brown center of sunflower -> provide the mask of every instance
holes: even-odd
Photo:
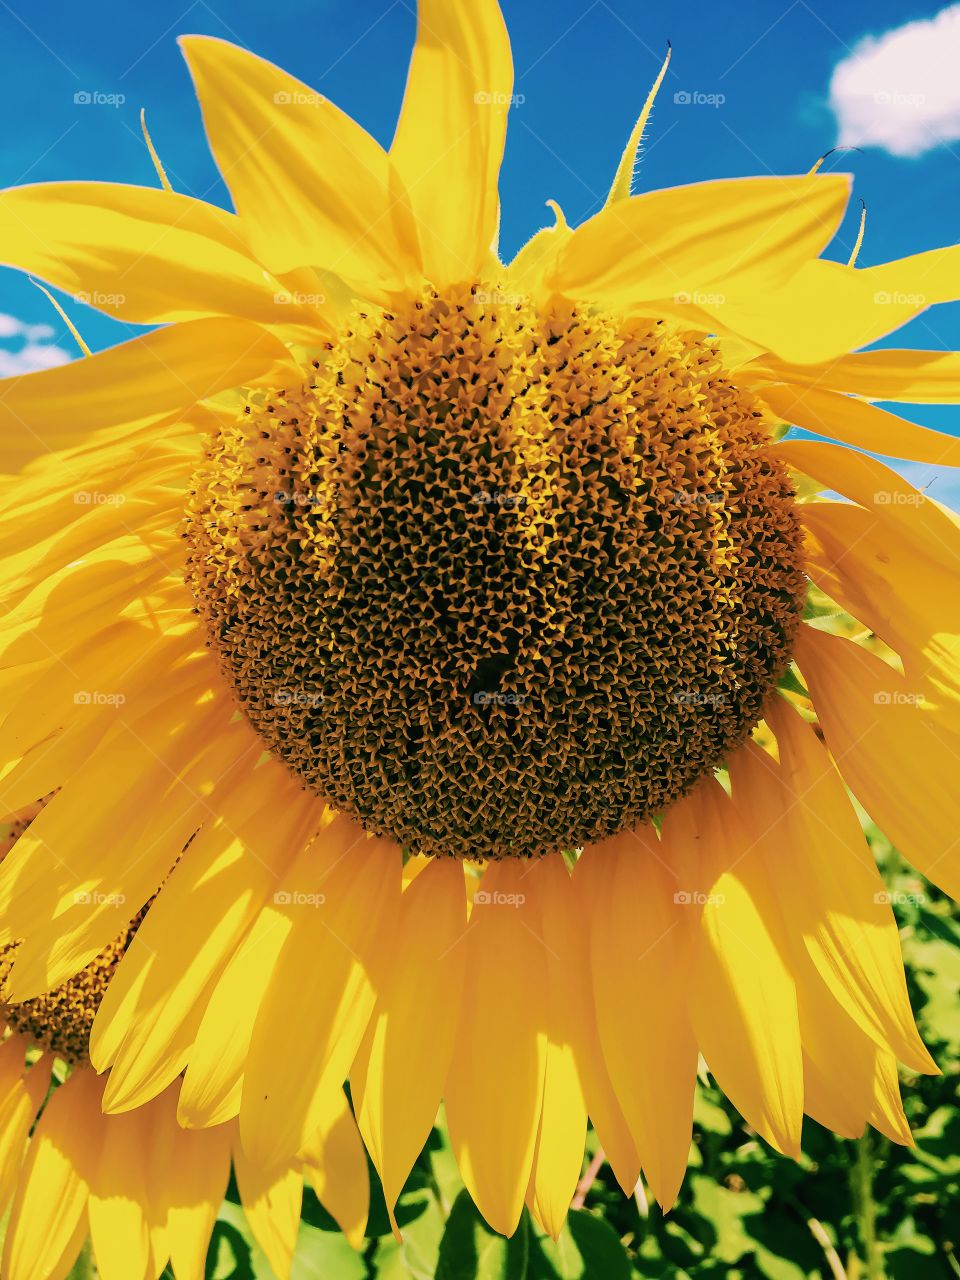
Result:
[[[787,661],[804,596],[800,534],[787,475],[764,447],[769,441],[754,401],[731,383],[711,345],[690,335],[559,304],[546,312],[500,290],[477,287],[441,296],[429,290],[395,310],[357,314],[300,384],[252,396],[237,420],[209,440],[187,516],[188,576],[212,651],[255,728],[311,789],[410,850],[467,857],[531,856],[580,846],[657,813],[684,793],[746,737]]]

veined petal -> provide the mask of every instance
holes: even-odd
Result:
[[[15,1189],[24,1157],[26,1141],[46,1096],[51,1076],[52,1060],[48,1054],[28,1068],[24,1068],[24,1042],[17,1034],[3,1045],[2,1051],[13,1066],[17,1074],[11,1086],[5,1090],[0,1105],[0,1214],[4,1211]]]
[[[39,1276],[66,1276],[86,1231],[85,1212],[89,1185],[99,1154],[101,1130],[99,1112],[101,1087],[92,1070],[80,1069],[55,1091],[34,1130],[14,1201],[4,1243],[3,1274],[11,1280],[35,1280]]]
[[[354,1118],[342,1089],[333,1095],[321,1124],[300,1153],[305,1173],[320,1201],[335,1219],[354,1249],[361,1250],[368,1217],[370,1190],[366,1153]]]
[[[653,833],[639,828],[613,837],[586,851],[578,865],[578,885],[589,920],[590,963],[600,1042],[613,1089],[635,1142],[650,1188],[665,1210],[675,1202],[686,1168],[692,1134],[692,1110],[698,1053],[689,1019],[690,964],[676,879],[666,865]],[[645,1017],[623,1018],[622,995],[625,986],[644,995]]]
[[[406,195],[386,153],[368,133],[320,94],[259,57],[225,41],[205,36],[182,37],[181,45],[195,83],[212,152],[230,190],[245,234],[258,258],[275,274],[315,265],[336,272],[370,295],[386,294],[413,280],[419,269],[416,234]]]
[[[575,936],[580,923],[571,878],[561,856],[556,854],[535,866],[528,878],[540,904],[544,945],[546,950],[546,980],[543,995],[547,1041],[542,1109],[527,1202],[539,1225],[556,1240],[560,1234],[581,1173],[586,1132],[587,1110],[577,1062],[576,1046],[579,1034],[576,997],[571,995],[571,973],[577,957]]]
[[[338,816],[317,836],[289,902],[279,907],[292,921],[265,992],[253,1034],[244,1079],[240,1125],[245,1151],[261,1166],[270,1168],[294,1156],[314,1133],[334,1091],[340,1089],[361,1042],[374,1007],[376,978],[391,937],[400,895],[400,849],[385,840],[369,839],[347,816]]]
[[[543,993],[546,953],[532,894],[527,894],[527,868],[520,860],[506,859],[488,865],[476,896],[466,941],[466,981],[454,1052],[445,1093],[450,1139],[464,1182],[484,1217],[494,1229],[509,1237],[517,1228],[530,1178],[543,1095],[546,1040],[537,1007]]]
[[[177,1280],[203,1280],[206,1256],[214,1224],[227,1187],[230,1169],[231,1127],[226,1125],[200,1132],[184,1129],[173,1123],[173,1142],[167,1198],[168,1204],[167,1231],[171,1262]]]
[[[4,442],[0,459],[2,470],[15,471],[39,455],[83,442],[115,438],[169,418],[200,400],[229,388],[265,383],[279,385],[294,367],[282,342],[246,319],[219,318],[190,321],[150,332],[115,347],[68,364],[0,381],[0,429]]]
[[[150,1236],[146,1214],[147,1186],[145,1154],[151,1151],[148,1109],[144,1108],[122,1116],[101,1116],[96,1120],[102,1130],[100,1151],[90,1178],[88,1210],[92,1245],[98,1271],[104,1280],[145,1280],[150,1270]]]
[[[803,1108],[803,1076],[797,997],[780,911],[766,863],[749,810],[737,811],[717,781],[706,781],[665,815],[663,830],[663,851],[675,865],[690,869],[694,884],[681,890],[693,953],[690,1004],[696,1042],[717,1082],[748,1122],[779,1150],[798,1157]]]
[[[242,317],[266,325],[323,325],[319,310],[289,299],[280,283],[257,262],[243,241],[238,218],[212,205],[171,191],[107,183],[69,182],[29,185],[0,192],[0,255],[4,264],[32,273],[83,301],[128,323],[167,323],[217,315]]]
[[[418,0],[418,32],[400,118],[390,154],[407,188],[419,230],[426,276],[436,285],[473,280],[478,274],[498,231],[498,176],[503,153],[513,82],[513,66],[508,35],[497,0],[472,0],[468,3],[451,3],[447,0]]]
[[[872,400],[913,403],[953,403],[960,395],[960,353],[945,351],[883,349],[843,355],[835,359],[811,364],[791,363],[766,354],[740,370],[741,377],[759,382],[766,380],[857,395]]]
[[[382,1181],[387,1208],[392,1218],[395,1203],[435,1121],[452,1054],[463,989],[465,958],[466,899],[462,866],[456,859],[435,859],[420,872],[401,896],[394,956],[377,997],[377,1005],[351,1073],[351,1083],[358,1124]]]
[[[955,816],[956,792],[956,760],[960,737],[941,722],[936,709],[912,683],[882,660],[851,641],[802,626],[795,656],[812,698],[827,743],[850,788],[894,845],[928,877],[955,898],[960,898],[960,855]],[[918,805],[922,805],[923,823],[917,823]],[[883,894],[882,882],[876,882],[874,893]],[[899,1049],[900,1060],[909,1061]]]
[[[299,1227],[303,1184],[301,1172],[293,1162],[269,1169],[249,1159],[239,1141],[235,1141],[233,1155],[235,1172],[245,1215],[255,1237],[280,1280],[285,1280],[289,1275]]]
[[[560,253],[548,286],[568,296],[627,309],[649,300],[677,298],[688,301],[711,285],[732,287],[731,282],[776,288],[825,247],[840,223],[849,194],[849,180],[841,175],[817,177],[732,179],[681,186],[634,197],[611,204],[576,230]]]
[[[775,288],[744,297],[735,285],[716,305],[706,304],[706,308],[724,326],[758,343],[785,360],[806,364],[831,358],[874,341],[900,327],[929,306],[960,298],[960,247],[948,247],[864,269],[818,258],[806,263],[791,278]]]
[[[105,1109],[116,1112],[136,1107],[168,1085],[182,1070],[212,984],[285,867],[303,847],[321,807],[280,764],[269,758],[217,804],[218,816],[204,826],[162,888],[115,973],[95,1019],[90,1042],[91,1059],[100,1071],[114,1065],[103,1100]]]
[[[751,742],[731,759],[732,786],[756,812],[762,847],[777,865],[776,888],[786,916],[793,922],[818,973],[849,1016],[884,1050],[891,1050],[915,1071],[936,1073],[937,1068],[924,1047],[916,1029],[906,989],[897,928],[884,886],[839,774],[811,728],[784,700],[775,697],[769,701],[765,717],[779,744],[781,765]],[[813,629],[802,626],[797,651],[801,671],[808,637]],[[846,717],[850,709],[840,700],[836,709]]]
[[[859,399],[829,391],[778,384],[760,386],[759,394],[772,412],[784,422],[843,442],[848,445],[893,457],[904,458],[936,465],[960,466],[960,438],[917,425]]]

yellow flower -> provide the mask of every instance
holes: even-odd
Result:
[[[580,1171],[588,1114],[626,1191],[643,1171],[659,1202],[673,1204],[686,1166],[698,1054],[749,1123],[780,1151],[797,1153],[804,1112],[850,1137],[870,1125],[908,1142],[895,1065],[935,1072],[913,1024],[893,914],[844,784],[907,857],[947,892],[958,891],[954,763],[958,742],[958,527],[950,515],[865,451],[957,466],[960,443],[873,407],[869,401],[950,402],[960,394],[960,353],[887,350],[850,354],[934,303],[960,297],[960,250],[952,247],[865,269],[821,259],[847,208],[848,180],[835,174],[715,181],[633,196],[630,181],[650,102],[633,132],[604,209],[575,229],[559,214],[507,265],[497,257],[498,175],[513,88],[509,44],[495,0],[421,0],[418,39],[396,136],[388,152],[323,97],[237,46],[198,36],[183,41],[212,146],[237,214],[169,191],[84,183],[23,187],[0,195],[4,259],[130,323],[165,325],[108,351],[0,385],[7,490],[0,516],[4,553],[2,808],[12,814],[57,791],[0,866],[0,944],[17,944],[4,991],[11,1008],[72,980],[134,918],[139,923],[97,1008],[88,1048],[109,1116],[138,1115],[176,1094],[180,1124],[214,1131],[237,1120],[245,1160],[264,1170],[292,1159],[339,1114],[348,1076],[358,1123],[392,1208],[443,1101],[461,1173],[490,1224],[511,1233],[526,1202],[548,1232],[558,1233]],[[804,615],[808,580],[880,641],[863,645]],[[782,442],[784,423],[835,441]]]

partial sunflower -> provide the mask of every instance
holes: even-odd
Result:
[[[99,1005],[89,1043],[108,1114],[125,1114],[179,1087],[178,1122],[199,1130],[238,1119],[245,1158],[266,1169],[296,1156],[350,1086],[358,1123],[392,1208],[443,1101],[464,1182],[495,1229],[513,1232],[525,1203],[548,1232],[558,1233],[580,1173],[588,1115],[626,1191],[644,1174],[661,1205],[674,1202],[687,1160],[698,1053],[749,1123],[781,1151],[797,1153],[804,1112],[851,1137],[870,1124],[906,1143],[895,1063],[935,1072],[910,1012],[894,917],[845,785],[906,855],[947,892],[959,888],[953,758],[960,736],[960,528],[939,506],[861,450],[960,465],[960,443],[871,406],[870,399],[947,402],[960,396],[960,354],[889,350],[850,354],[932,303],[960,297],[960,249],[944,249],[862,270],[821,258],[846,211],[849,180],[835,174],[716,181],[634,196],[630,184],[648,100],[602,210],[574,229],[558,214],[509,264],[497,256],[498,179],[513,81],[508,39],[495,0],[423,0],[406,97],[389,152],[319,94],[244,50],[208,37],[183,40],[210,140],[237,214],[164,190],[79,183],[19,188],[0,195],[2,258],[131,322],[166,326],[61,368],[7,380],[0,392],[9,485],[0,521],[5,547],[2,806],[11,813],[58,789],[0,869],[0,943],[17,943],[6,998],[26,1002],[69,980],[117,935],[119,914],[146,912]],[[879,639],[864,645],[834,634],[805,603],[810,580]],[[841,442],[780,442],[789,423]]]
[[[27,1001],[6,1004],[6,981],[18,947],[8,945],[0,955],[0,1213],[10,1208],[0,1269],[5,1280],[56,1280],[69,1274],[87,1241],[102,1280],[146,1280],[163,1272],[169,1261],[177,1280],[202,1280],[214,1225],[227,1188],[231,1165],[250,1228],[278,1276],[288,1275],[296,1241],[305,1175],[355,1246],[363,1239],[369,1199],[367,1164],[363,1146],[344,1094],[298,1156],[271,1170],[255,1166],[244,1156],[235,1121],[194,1131],[177,1123],[178,1080],[143,1105],[119,1115],[103,1114],[104,1079],[90,1067],[89,1033],[103,994],[140,921],[135,921],[98,956],[58,988]],[[14,823],[9,837],[0,844],[0,855],[14,846],[38,810],[37,806]]]

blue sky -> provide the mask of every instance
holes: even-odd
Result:
[[[547,217],[543,201],[555,197],[572,221],[583,220],[602,200],[628,133],[671,39],[674,58],[652,121],[639,181],[641,189],[724,176],[803,172],[852,125],[837,116],[845,73],[867,65],[861,41],[934,17],[945,5],[897,0],[702,2],[661,6],[626,0],[503,0],[517,67],[517,95],[502,178],[504,251],[511,254]],[[138,111],[144,105],[156,144],[177,189],[230,205],[205,144],[190,81],[176,44],[176,35],[196,31],[232,39],[277,62],[348,110],[386,145],[392,134],[414,33],[414,0],[218,0],[214,3],[156,0],[147,6],[104,0],[94,5],[39,5],[22,0],[0,0],[0,45],[6,115],[0,169],[1,184],[83,178],[154,184],[154,174],[139,134]],[[901,40],[877,71],[894,102],[883,109],[906,126],[920,114],[921,143],[880,120],[886,142],[827,162],[855,173],[855,194],[868,203],[868,224],[861,265],[960,240],[960,88],[951,89],[960,55],[953,28],[921,28],[912,56],[922,69],[897,69]],[[34,341],[71,348],[70,336],[41,295],[15,273],[0,268],[0,312],[26,326],[49,325],[51,330],[14,333],[0,320],[0,342],[9,351]],[[960,303],[928,312],[890,344],[960,348]],[[71,301],[70,312],[92,347],[106,346],[135,332]],[[935,79],[922,40],[942,54],[946,101],[916,105]],[[916,420],[960,433],[960,409],[929,407],[911,412]],[[844,257],[856,234],[859,209],[856,200],[829,256]],[[930,493],[958,504],[949,477],[930,473]],[[117,105],[75,102],[84,91],[123,100]]]

